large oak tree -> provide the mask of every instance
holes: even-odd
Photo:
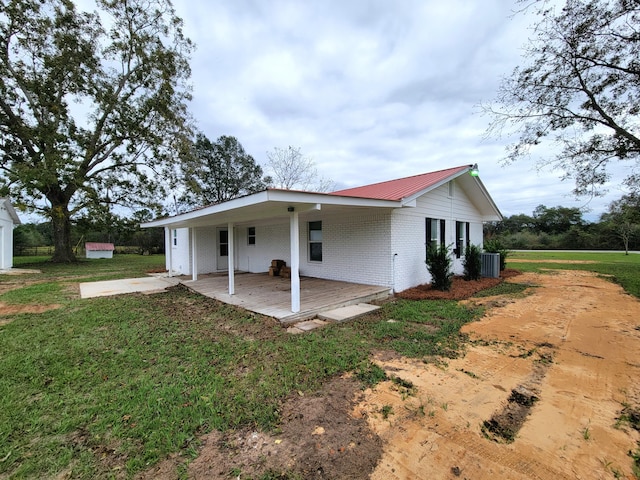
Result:
[[[528,14],[533,11],[537,16],[533,35],[525,47],[524,65],[515,69],[502,83],[495,103],[483,106],[494,118],[489,132],[516,136],[515,142],[508,147],[507,161],[515,161],[529,155],[535,146],[546,142],[555,151],[550,158],[542,158],[541,163],[566,172],[566,177],[575,180],[574,192],[578,195],[602,193],[603,186],[610,180],[612,167],[622,165],[628,168],[625,182],[632,190],[640,187],[640,78],[640,0],[567,0],[561,4],[540,0],[520,0]]]
[[[72,215],[102,203],[148,203],[163,194],[169,176],[175,144],[181,140],[189,122],[186,104],[190,96],[188,83],[191,42],[183,35],[182,25],[169,0],[96,0],[96,11],[79,12],[71,0],[1,0],[0,5],[0,195],[9,194],[18,205],[43,213],[51,219],[55,246],[54,261],[65,262],[74,260],[70,237]]]

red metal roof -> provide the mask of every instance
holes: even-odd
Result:
[[[409,197],[443,181],[466,169],[471,168],[470,164],[453,168],[387,181],[377,183],[363,186],[331,192],[332,195],[387,200],[393,200],[397,201]]]
[[[113,251],[114,249],[114,245],[115,244],[111,243],[86,242],[85,247],[86,251]]]

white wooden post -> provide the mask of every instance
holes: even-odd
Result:
[[[234,225],[231,221],[228,224],[228,283],[229,295],[234,295],[235,291],[235,283],[234,272],[235,268],[234,261],[234,246],[235,242],[234,235]]]
[[[298,313],[300,310],[300,288],[299,265],[299,259],[300,255],[299,248],[299,220],[297,211],[291,211],[290,216],[290,247],[291,269],[291,309],[292,313]]]
[[[192,267],[191,265],[192,273],[192,281],[198,281],[198,262],[197,241],[196,237],[197,233],[197,229],[194,227],[190,228],[191,238],[192,262]]]
[[[168,276],[171,277],[172,275],[172,254],[173,246],[172,229],[168,227],[165,227],[165,242],[166,254],[168,261]]]

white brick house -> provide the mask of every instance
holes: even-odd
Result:
[[[454,271],[462,273],[462,255],[465,244],[483,245],[483,222],[503,219],[479,177],[471,175],[472,166],[466,165],[445,170],[329,193],[318,193],[271,189],[183,214],[146,223],[141,227],[165,227],[166,265],[170,274],[191,275],[194,281],[200,273],[229,272],[229,294],[234,294],[234,271],[267,272],[273,259],[282,259],[291,267],[292,312],[300,310],[299,275],[388,287],[390,291],[399,291],[431,281],[425,263],[427,246],[429,242],[459,247],[454,254]]]

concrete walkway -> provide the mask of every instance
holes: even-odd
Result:
[[[318,318],[296,323],[287,329],[287,333],[297,334],[307,332],[324,326],[331,322],[343,322],[355,319],[380,308],[379,306],[362,303],[354,305],[346,306],[319,313]]]
[[[80,294],[82,299],[138,292],[151,293],[160,292],[171,286],[177,285],[181,280],[176,277],[159,277],[152,276],[140,278],[111,280],[107,281],[90,282],[80,283]]]

